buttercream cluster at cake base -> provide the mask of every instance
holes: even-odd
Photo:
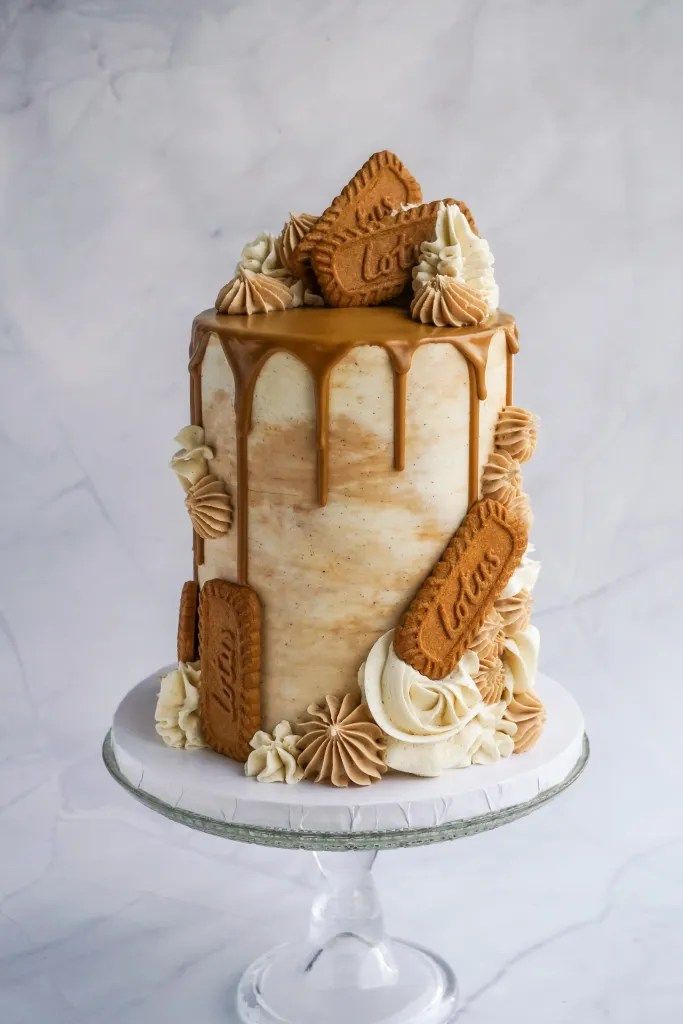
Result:
[[[162,679],[156,728],[164,742],[190,750],[203,744],[245,763],[245,772],[259,782],[370,785],[392,770],[428,776],[525,752],[539,737],[546,713],[534,690],[540,635],[529,619],[539,565],[530,556],[531,509],[519,469],[536,448],[536,420],[512,401],[512,359],[518,348],[515,321],[500,312],[491,251],[464,202],[448,199],[423,204],[420,186],[397,157],[387,152],[372,155],[320,217],[292,213],[278,236],[263,232],[244,247],[233,278],[218,293],[215,312],[201,314],[194,323],[190,364],[192,424],[177,435],[181,448],[172,459],[192,525],[194,578],[183,586],[178,639],[179,668]],[[381,451],[393,441],[389,462]]]

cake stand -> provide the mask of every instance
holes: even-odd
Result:
[[[546,727],[535,749],[492,765],[447,772],[435,780],[392,774],[378,785],[342,790],[311,784],[260,784],[245,776],[241,766],[209,750],[181,751],[164,746],[154,730],[154,708],[162,669],[138,684],[121,702],[103,746],[104,763],[117,782],[150,809],[191,828],[237,841],[313,851],[319,870],[319,888],[312,905],[308,935],[267,952],[246,969],[237,988],[237,1008],[240,1019],[250,1024],[442,1024],[452,1019],[457,1002],[457,983],[451,968],[437,956],[413,944],[387,938],[371,872],[378,850],[416,846],[464,837],[503,825],[538,809],[570,785],[582,772],[590,753],[581,711],[567,691],[553,680],[540,675],[537,688],[549,714]]]

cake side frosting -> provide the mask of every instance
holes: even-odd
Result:
[[[329,429],[326,442],[329,465],[325,507],[320,504],[315,416],[315,383],[305,365],[293,355],[276,352],[261,370],[255,387],[248,445],[248,521],[246,575],[264,605],[264,657],[262,669],[262,712],[264,728],[271,730],[280,719],[294,719],[327,693],[342,695],[355,685],[358,667],[377,637],[390,628],[465,514],[470,503],[470,424],[472,404],[469,363],[450,343],[426,343],[416,352],[407,378],[403,470],[395,469],[394,375],[387,353],[377,346],[360,346],[347,353],[331,372]],[[237,447],[234,376],[215,334],[208,344],[201,377],[203,427],[213,451],[212,471],[236,480]],[[506,400],[508,348],[504,329],[497,329],[489,344],[484,380],[487,399],[474,398],[478,419],[473,472],[477,480],[491,453],[497,417]],[[239,579],[238,535],[235,529],[221,538],[204,540],[198,575],[200,584],[217,577]]]

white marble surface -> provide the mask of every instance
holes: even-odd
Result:
[[[572,688],[587,716],[594,752],[587,776],[558,802],[528,819],[458,844],[383,854],[376,870],[390,928],[438,948],[457,967],[464,994],[462,1024],[679,1021],[683,999],[680,968],[683,877],[682,766],[679,714],[683,486],[681,482],[681,79],[682,6],[674,2],[461,2],[183,2],[179,0],[5,0],[0,7],[0,149],[2,221],[0,323],[2,502],[1,638],[0,1018],[4,1024],[131,1024],[230,1021],[229,987],[244,963],[305,918],[311,887],[307,855],[242,847],[184,830],[140,808],[110,781],[99,761],[100,741],[122,692],[173,653],[177,592],[190,564],[187,526],[167,462],[172,436],[186,419],[185,353],[191,317],[213,300],[243,241],[264,226],[279,227],[289,207],[316,210],[374,148],[395,148],[432,196],[459,194],[472,206],[495,251],[503,305],[518,315],[523,337],[517,395],[543,418],[542,446],[527,473],[537,517],[535,540],[544,564],[538,601],[545,670]]]

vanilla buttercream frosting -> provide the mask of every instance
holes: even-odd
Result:
[[[505,674],[506,689],[511,695],[534,689],[536,677],[540,644],[540,634],[536,626],[530,624],[526,629],[512,636],[506,637],[502,657]]]
[[[537,581],[541,566],[540,562],[529,557],[535,550],[533,545],[529,544],[521,560],[520,565],[516,568],[506,586],[501,593],[500,598],[510,598],[515,596],[522,590],[532,591]]]
[[[393,629],[383,635],[373,646],[363,667],[361,683],[371,715],[388,737],[420,743],[428,743],[454,736],[476,715],[481,696],[473,678],[479,667],[478,656],[472,652],[467,652],[453,671],[442,680],[435,681],[424,676],[397,656],[393,647]]]
[[[305,280],[294,275],[287,263],[287,257],[291,257],[296,241],[300,239],[317,219],[307,214],[291,215],[279,239],[267,232],[263,232],[243,248],[241,258],[236,267],[235,276],[219,291],[215,304],[218,312],[231,315],[266,313],[302,306],[324,306],[324,299],[312,288],[313,280]]]
[[[304,279],[294,279],[290,285],[289,288],[292,299],[292,306],[296,308],[303,305],[308,306],[324,306],[324,301],[323,297],[314,291]]]
[[[172,457],[170,461],[170,466],[176,474],[183,488],[187,492],[208,473],[208,460],[214,459],[214,451],[204,443],[205,439],[204,430],[201,426],[190,425],[183,428],[174,439],[181,447]]]
[[[416,293],[427,281],[439,275],[449,276],[478,293],[485,299],[489,314],[498,309],[499,291],[493,272],[494,259],[487,241],[475,234],[463,213],[457,205],[441,203],[437,215],[434,239],[422,243],[420,249],[420,259],[413,271],[413,288]]]
[[[173,748],[196,749],[206,746],[202,734],[199,712],[199,688],[201,684],[200,662],[183,663],[179,662],[178,667],[162,677],[155,712],[155,729],[165,743]]]
[[[252,241],[245,245],[235,271],[236,276],[245,270],[255,274],[263,274],[267,276],[278,278],[286,278],[291,276],[290,272],[282,262],[277,238],[268,232],[262,232]]]
[[[284,719],[275,726],[272,735],[262,730],[257,731],[250,741],[251,751],[245,765],[245,775],[255,777],[260,782],[270,783],[281,782],[292,784],[299,782],[303,775],[303,771],[297,764],[300,738],[294,732],[289,722]]]
[[[473,678],[479,667],[479,659],[473,651],[466,652],[455,670],[443,680],[435,681],[427,678],[399,659],[393,651],[393,630],[382,636],[373,646],[359,673],[359,683],[371,714],[386,736],[385,764],[394,770],[422,776],[436,776],[446,769],[492,762],[513,753],[515,724],[504,719],[506,701],[489,706],[485,704]]]

